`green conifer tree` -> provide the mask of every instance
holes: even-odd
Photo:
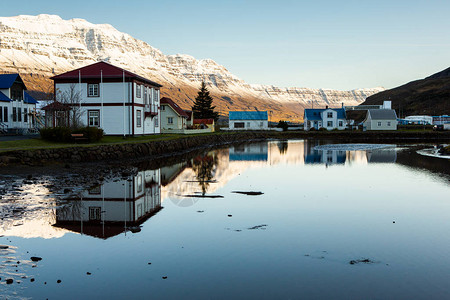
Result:
[[[215,123],[219,117],[218,113],[214,111],[215,107],[216,106],[212,106],[213,99],[211,97],[204,81],[202,81],[201,87],[196,98],[195,97],[195,102],[192,109],[194,115],[194,119],[214,119]]]

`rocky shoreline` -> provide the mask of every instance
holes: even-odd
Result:
[[[311,139],[334,140],[342,142],[378,142],[382,141],[390,143],[400,142],[405,143],[411,142],[432,143],[450,142],[450,132],[378,132],[362,132],[358,131],[350,132],[291,132],[246,132],[189,136],[177,139],[136,143],[113,144],[93,146],[87,146],[83,145],[60,148],[48,148],[28,150],[15,150],[0,152],[0,167],[11,165],[44,165],[56,162],[70,163],[99,162],[105,161],[112,162],[124,160],[145,158],[152,159],[200,149],[229,144],[271,139]]]

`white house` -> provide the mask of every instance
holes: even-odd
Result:
[[[79,95],[80,101],[72,106],[79,105],[81,113],[81,120],[84,125],[102,128],[106,135],[129,135],[160,134],[160,91],[161,85],[138,75],[105,62],[99,62],[55,76],[51,78],[54,82],[57,98],[65,95],[74,94]]]
[[[35,118],[37,101],[30,96],[26,91],[27,89],[22,79],[19,74],[0,74],[0,133],[12,132],[15,133],[24,133],[35,130]]]
[[[398,125],[397,116],[395,110],[391,109],[368,109],[365,120],[363,122],[363,127],[366,130],[397,130],[397,123]]]
[[[69,202],[69,205],[57,208],[56,213],[56,222],[55,226],[99,238],[105,239],[130,230],[138,229],[141,224],[156,213],[161,209],[161,200],[160,171],[159,170],[151,170],[141,171],[129,178],[121,178],[117,180],[105,182],[105,183],[89,190],[83,192],[80,197]]]
[[[229,111],[229,130],[268,130],[268,115],[267,111]]]
[[[192,120],[192,116],[190,115],[175,103],[172,99],[166,97],[162,97],[160,102],[161,106],[160,105],[161,115],[161,130],[164,132],[169,132],[172,130],[177,130],[186,129],[188,124],[188,120]]]
[[[328,107],[324,109],[304,109],[304,130],[309,130],[314,128],[316,130],[323,128],[330,130],[336,129],[340,130],[344,130],[346,127],[346,113],[344,108],[339,108],[333,109]]]

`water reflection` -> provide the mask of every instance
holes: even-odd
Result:
[[[56,209],[56,220],[55,227],[62,228],[82,234],[89,235],[94,237],[106,239],[124,232],[131,231],[135,232],[140,231],[140,225],[155,214],[161,209],[160,176],[159,170],[139,171],[137,174],[128,178],[117,179],[97,186],[81,193],[80,197],[74,199],[70,199],[69,203]]]

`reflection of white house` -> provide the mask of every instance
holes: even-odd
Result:
[[[268,161],[268,142],[262,142],[260,143],[244,144],[232,146],[229,149],[229,161]]]
[[[344,108],[334,109],[328,107],[325,109],[304,109],[304,130],[309,130],[314,128],[316,130],[323,128],[330,130],[336,129],[340,130],[344,130],[346,127],[346,114]]]
[[[161,130],[164,132],[170,132],[170,130],[175,130],[186,129],[188,125],[193,125],[188,122],[192,122],[192,112],[189,114],[175,103],[172,99],[165,97],[161,98]]]
[[[100,62],[52,77],[55,83],[56,99],[72,94],[74,100],[79,94],[82,115],[81,119],[85,126],[101,127],[107,135],[131,135],[154,134],[160,133],[159,106],[160,89],[161,85],[138,75],[105,62]]]
[[[370,150],[366,151],[366,155],[368,163],[395,163],[397,159],[397,152],[395,148],[390,148],[386,149],[378,149]]]
[[[366,130],[397,130],[397,116],[395,110],[391,109],[368,109],[365,120],[363,121],[363,125]]]
[[[72,200],[70,204],[57,209],[55,226],[81,233],[101,238],[109,238],[138,226],[161,209],[160,178],[160,170],[149,170],[147,171],[140,171],[137,175],[133,176],[129,179],[124,178],[114,181],[110,181],[82,193],[80,199]]]
[[[229,111],[229,129],[234,130],[268,130],[268,115],[267,111]]]
[[[30,96],[26,91],[27,89],[19,74],[0,74],[0,133],[4,132],[21,131],[34,129],[35,123],[36,105],[37,101]]]

